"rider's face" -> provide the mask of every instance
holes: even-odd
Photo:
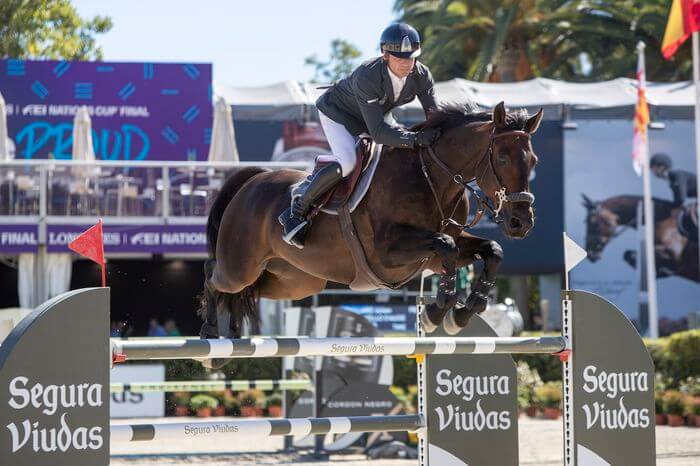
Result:
[[[391,71],[400,78],[406,77],[412,70],[415,64],[415,58],[402,58],[396,57],[392,55],[385,51],[385,58]]]
[[[668,175],[668,171],[666,167],[662,165],[655,164],[650,166],[652,173],[656,176],[660,178],[666,178]]]

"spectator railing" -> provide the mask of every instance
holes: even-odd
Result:
[[[211,202],[227,177],[234,170],[246,167],[257,166],[272,169],[292,168],[310,170],[311,164],[302,162],[183,162],[126,161],[22,160],[0,162],[0,217],[11,222],[37,218],[60,217],[68,223],[84,223],[87,217],[118,217],[120,222],[163,223],[182,221],[204,222]]]

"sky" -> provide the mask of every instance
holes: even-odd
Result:
[[[331,39],[344,38],[360,49],[365,59],[378,55],[378,43],[381,32],[396,16],[392,9],[394,0],[227,0],[72,0],[81,17],[110,16],[114,24],[110,32],[97,36],[98,44],[102,47],[105,61],[123,61],[196,62],[213,63],[214,81],[235,86],[257,86],[288,80],[307,80],[313,76],[313,68],[304,65],[304,58],[314,54],[325,60],[329,55]]]

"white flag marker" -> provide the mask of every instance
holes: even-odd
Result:
[[[565,285],[565,289],[569,290],[569,272],[585,258],[587,257],[587,252],[575,242],[564,232],[563,234],[564,246],[564,255],[566,271],[565,276],[566,283]]]

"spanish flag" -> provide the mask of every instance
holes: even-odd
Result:
[[[647,148],[647,128],[650,121],[650,116],[646,96],[645,60],[644,59],[644,47],[641,43],[638,47],[637,88],[637,101],[634,120],[633,151],[632,157],[633,159],[633,168],[638,175],[641,175],[644,163],[647,156],[646,152]]]
[[[687,38],[694,32],[700,31],[700,0],[673,0],[666,28],[662,45],[662,54],[666,59],[670,59]]]

